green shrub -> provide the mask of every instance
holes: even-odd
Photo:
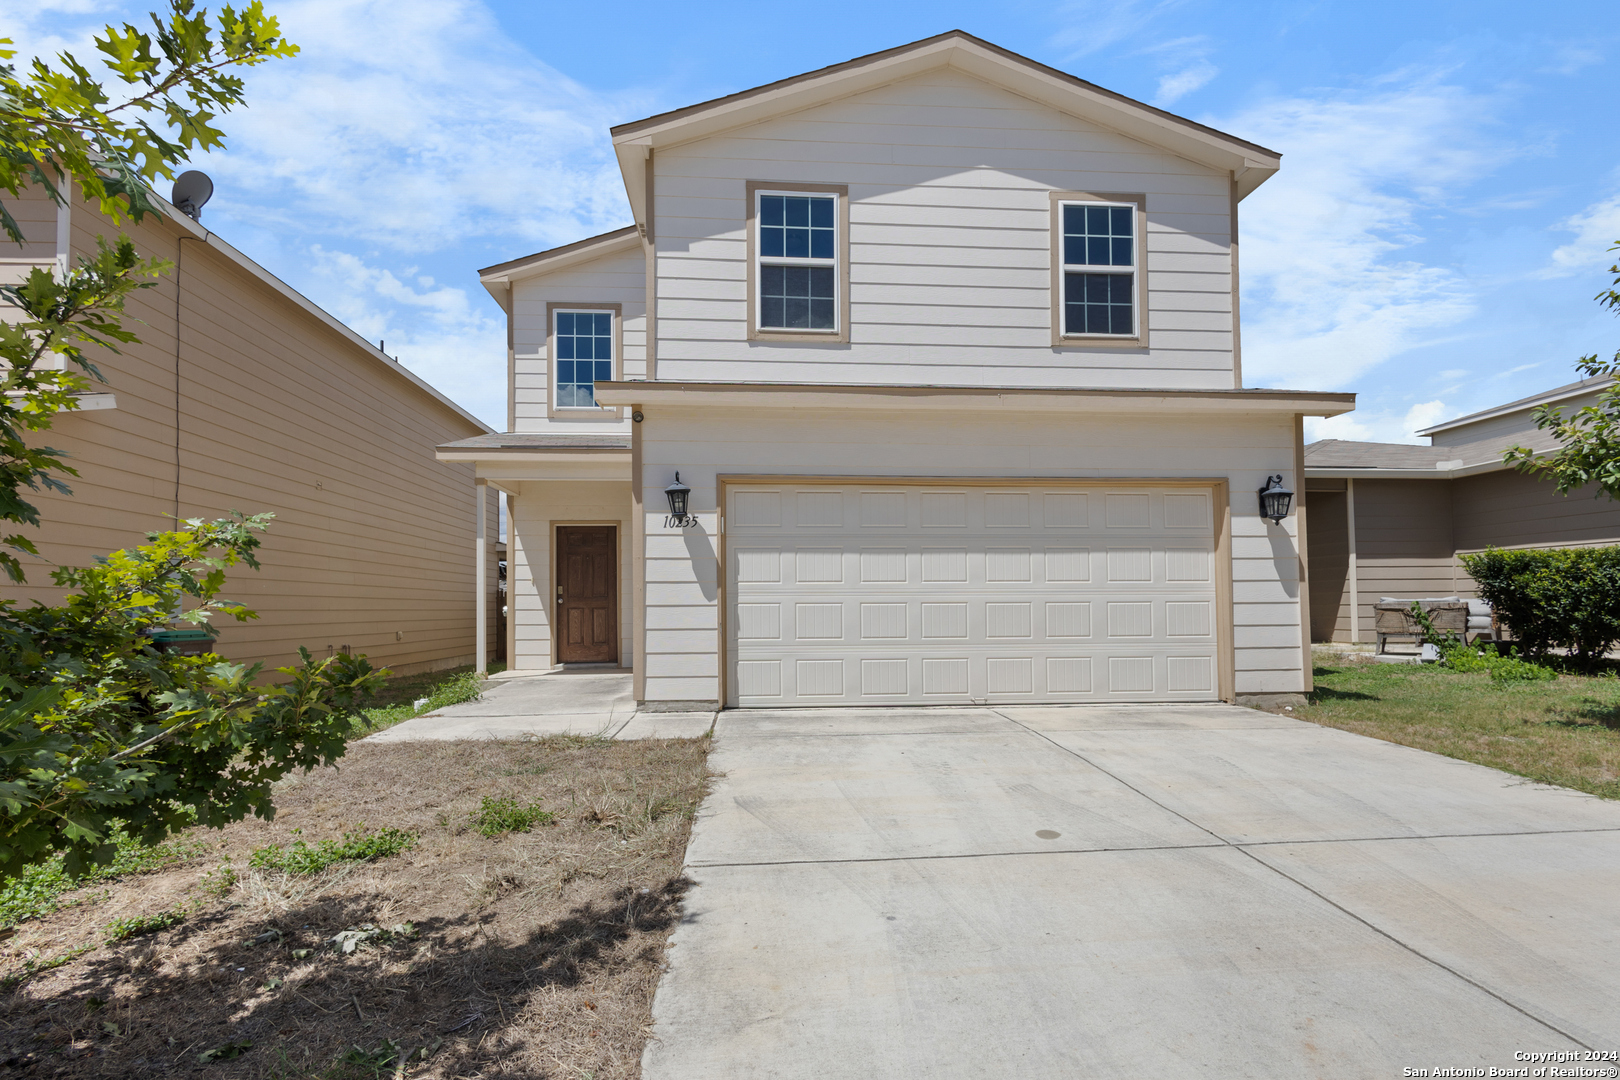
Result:
[[[1477,583],[1480,596],[1488,601],[1529,655],[1540,658],[1556,647],[1567,649],[1578,664],[1589,669],[1620,640],[1620,547],[1532,550],[1505,550],[1493,548],[1481,553],[1461,556],[1464,567]]]
[[[1516,656],[1496,657],[1489,667],[1490,678],[1497,682],[1538,681],[1549,681],[1557,678],[1557,672],[1550,668],[1520,659]]]
[[[177,909],[170,909],[147,916],[139,916],[114,920],[107,925],[107,937],[110,942],[154,933],[179,924],[187,917],[184,911]]]
[[[416,833],[390,828],[373,833],[350,832],[344,834],[342,841],[324,840],[312,847],[301,839],[288,846],[271,845],[255,850],[250,857],[250,866],[256,869],[275,869],[291,874],[312,874],[342,861],[363,861],[395,855],[413,846],[417,838]]]
[[[545,810],[537,802],[524,807],[511,797],[494,798],[486,796],[482,799],[480,807],[471,817],[474,825],[486,838],[509,832],[528,832],[535,824],[550,824],[556,816]]]

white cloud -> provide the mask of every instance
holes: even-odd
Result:
[[[308,270],[321,289],[324,306],[366,339],[386,342],[385,351],[490,425],[503,431],[506,417],[505,329],[498,319],[476,308],[465,290],[436,284],[429,276],[404,281],[394,271],[370,265],[354,255],[317,246],[308,249]]]
[[[1307,418],[1305,436],[1307,442],[1329,439],[1427,445],[1427,439],[1416,436],[1415,432],[1449,418],[1455,414],[1443,401],[1435,400],[1412,405],[1403,413],[1384,411],[1371,413],[1360,411],[1329,418]]]
[[[1219,73],[1219,69],[1207,60],[1199,60],[1180,71],[1161,77],[1156,95],[1152,102],[1156,106],[1167,107],[1186,94],[1198,89],[1209,82]]]
[[[304,50],[297,58],[265,64],[247,73],[249,108],[227,118],[228,149],[199,163],[215,175],[221,209],[261,227],[364,240],[417,251],[453,244],[474,236],[510,237],[514,255],[626,223],[629,215],[606,129],[638,104],[596,95],[510,43],[485,7],[474,0],[295,0],[276,5],[285,33]]]
[[[1550,256],[1550,264],[1541,276],[1559,277],[1602,270],[1616,261],[1620,254],[1609,249],[1620,242],[1620,192],[1608,198],[1592,204],[1581,212],[1563,220],[1555,226],[1556,230],[1575,234],[1574,240],[1555,249]]]
[[[1402,251],[1421,241],[1420,212],[1443,201],[1449,191],[1469,183],[1512,152],[1484,134],[1493,112],[1490,100],[1437,82],[1393,78],[1370,90],[1273,100],[1217,122],[1221,128],[1287,152],[1282,171],[1243,203],[1244,366],[1246,383],[1332,389],[1350,384],[1369,369],[1424,343],[1475,311],[1469,283],[1453,270],[1402,257]]]
[[[1066,50],[1071,58],[1090,54],[1115,43],[1141,30],[1158,17],[1182,5],[1183,0],[1072,0],[1057,9],[1056,17],[1065,27],[1051,37],[1050,42],[1056,48]]]

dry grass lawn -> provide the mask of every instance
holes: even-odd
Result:
[[[1608,798],[1620,798],[1620,680],[1610,673],[1599,677],[1565,674],[1550,682],[1495,683],[1484,672],[1458,673],[1433,665],[1380,664],[1317,655],[1312,703],[1298,715],[1303,719],[1497,768],[1539,781],[1564,786]]]
[[[518,743],[479,742],[354,745],[340,766],[287,782],[276,820],[195,833],[211,850],[174,867],[91,887],[54,915],[22,923],[0,951],[0,976],[18,977],[31,956],[37,964],[91,944],[87,953],[0,992],[0,1065],[39,1077],[431,1077],[616,1078],[637,1076],[655,985],[684,888],[681,867],[693,812],[705,791],[707,740],[623,742],[565,737]],[[347,831],[387,827],[419,833],[413,849],[377,861],[340,863],[310,876],[249,868],[251,853],[265,845],[339,838]],[[556,822],[489,838],[469,824],[484,795],[542,803]],[[190,913],[179,926],[109,943],[108,923],[179,909]],[[329,943],[342,930],[409,923],[412,929],[371,939],[346,956]]]

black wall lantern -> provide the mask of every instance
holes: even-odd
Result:
[[[677,470],[674,483],[665,488],[665,493],[669,504],[670,514],[666,521],[666,527],[675,528],[688,528],[697,525],[697,519],[688,513],[690,488],[681,483]]]
[[[1260,517],[1270,520],[1274,524],[1279,524],[1289,512],[1294,492],[1283,486],[1281,473],[1269,477],[1266,486],[1259,490]]]

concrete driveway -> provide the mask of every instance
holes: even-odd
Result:
[[[1401,1077],[1403,1069],[1519,1067],[1515,1052],[1620,1050],[1620,806],[1428,753],[1227,705],[881,711],[723,712],[711,765],[721,776],[700,812],[687,860],[692,889],[654,1005],[655,1031],[643,1060],[645,1080],[879,1077]]]

